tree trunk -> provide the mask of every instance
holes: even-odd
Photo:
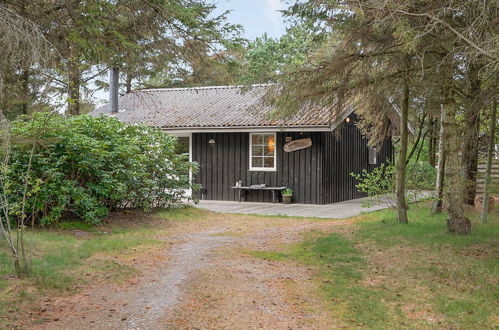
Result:
[[[436,167],[436,145],[437,140],[435,136],[436,134],[437,119],[431,118],[430,124],[429,149],[429,162],[432,167]]]
[[[443,124],[445,116],[445,107],[441,106],[440,128],[439,132],[438,147],[438,160],[437,167],[436,190],[436,199],[433,204],[432,209],[433,214],[437,213],[441,213],[443,208],[443,194],[445,171],[445,165],[446,155],[444,138],[445,134],[445,128]]]
[[[494,150],[495,142],[495,134],[497,118],[497,98],[494,97],[491,116],[489,134],[490,134],[488,146],[487,157],[487,161],[485,183],[483,199],[483,206],[481,216],[481,223],[486,223],[487,222],[489,203],[489,193],[491,181],[491,176],[492,162]]]
[[[424,134],[422,138],[421,143],[418,150],[415,162],[418,163],[420,158],[420,155],[423,149],[428,131],[428,129]]]
[[[450,232],[458,234],[469,234],[471,230],[471,222],[464,214],[464,179],[461,164],[461,158],[460,153],[462,150],[462,145],[460,139],[460,132],[456,117],[457,107],[453,88],[451,84],[452,75],[447,75],[443,92],[445,117],[444,118],[446,150],[447,158],[446,162],[447,194],[447,206],[448,216],[447,225]]]
[[[418,147],[423,133],[426,119],[426,114],[424,114],[419,124],[418,132],[416,140],[415,139],[413,147],[411,150],[406,160],[406,163],[407,165],[414,154]],[[422,143],[423,144],[424,142],[424,137]]]
[[[463,169],[465,172],[466,179],[465,202],[470,205],[474,205],[474,203],[476,192],[476,184],[478,160],[479,139],[480,121],[480,117],[479,113],[481,108],[479,100],[481,91],[481,83],[478,76],[479,68],[475,65],[471,64],[469,69],[470,91],[470,99],[465,110],[464,118],[466,127],[464,139],[463,160]]]
[[[401,124],[400,135],[401,133],[399,154],[396,171],[397,171],[396,182],[396,193],[398,216],[399,223],[408,223],[407,212],[407,204],[405,196],[405,186],[406,166],[406,162],[408,142],[408,122],[409,92],[408,79],[406,76],[403,85],[403,91],[401,109]]]
[[[132,74],[129,72],[127,72],[126,75],[126,82],[125,80],[126,92],[127,94],[131,92],[132,90]]]
[[[80,97],[81,77],[81,73],[79,63],[75,59],[69,60],[68,69],[68,94],[69,92],[67,114],[72,115],[80,115]]]
[[[22,114],[27,115],[30,101],[29,85],[29,81],[30,75],[29,68],[24,68],[22,72],[21,78],[22,82],[22,92],[23,94],[22,99]]]
[[[111,111],[111,113],[118,113],[119,105],[118,106],[119,82],[119,69],[116,67],[114,67],[110,69],[110,86],[109,91],[110,95],[109,96],[109,104]]]
[[[474,203],[476,192],[476,185],[478,162],[479,137],[480,117],[477,113],[471,121],[465,120],[468,128],[466,131],[465,144],[463,152],[463,164],[466,175],[465,202],[470,205],[474,205]]]

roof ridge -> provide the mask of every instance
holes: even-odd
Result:
[[[262,84],[240,85],[236,85],[214,86],[209,86],[189,87],[185,87],[163,88],[158,88],[144,89],[136,90],[133,92],[141,92],[145,91],[150,92],[173,91],[181,91],[198,90],[221,89],[239,89],[247,87],[265,87],[273,85],[271,83],[267,83],[266,84]]]

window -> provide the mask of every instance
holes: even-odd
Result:
[[[177,154],[184,155],[189,158],[190,152],[190,137],[186,136],[177,136],[178,140],[175,151]],[[186,171],[182,174],[189,175],[190,175],[190,169],[186,169]]]
[[[276,133],[250,133],[250,170],[257,171],[276,171],[276,156],[275,149]]]
[[[183,136],[179,136],[178,138],[178,142],[176,146],[176,150],[175,150],[177,154],[189,154],[190,138],[188,137]]]

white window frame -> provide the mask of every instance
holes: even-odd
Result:
[[[192,163],[193,159],[192,140],[192,133],[188,132],[187,133],[183,132],[184,133],[167,133],[178,138],[179,137],[188,137],[189,139],[189,162]],[[189,168],[189,182],[192,186],[192,168]],[[192,189],[186,189],[186,194],[188,197],[192,197]]]
[[[276,171],[277,165],[277,137],[275,132],[257,132],[253,133],[249,133],[249,171]],[[274,137],[274,166],[273,168],[267,167],[253,167],[252,164],[252,147],[253,147],[252,143],[252,139],[253,135],[264,135],[262,134],[271,135],[271,133]]]

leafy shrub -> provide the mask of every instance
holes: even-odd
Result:
[[[59,220],[64,213],[73,213],[89,223],[96,223],[106,216],[111,209],[121,207],[140,208],[146,210],[156,207],[165,207],[179,203],[185,198],[185,190],[191,188],[187,174],[191,166],[194,172],[197,165],[188,162],[188,156],[175,153],[177,139],[157,129],[142,125],[128,126],[113,118],[84,116],[67,117],[39,113],[29,117],[23,117],[12,123],[11,133],[10,162],[2,168],[2,188],[11,206],[12,216],[20,216],[23,192],[27,183],[28,192],[25,213],[31,217],[30,221],[48,224]],[[31,160],[31,169],[26,177]]]
[[[427,190],[434,190],[436,182],[436,169],[427,162],[418,162],[414,163],[408,163],[406,170],[406,185],[407,189],[412,190],[420,191]]]
[[[370,171],[365,169],[360,173],[350,173],[357,181],[356,188],[360,191],[366,193],[369,198],[363,206],[368,207],[378,203],[385,202],[389,203],[391,205],[395,205],[392,196],[395,187],[394,180],[394,166],[388,163],[384,163]]]
[[[395,197],[393,193],[395,190],[395,168],[393,165],[384,163],[370,172],[364,169],[361,173],[354,173],[350,174],[358,181],[356,188],[360,191],[366,193],[369,198],[365,205],[368,206],[382,202],[386,202],[390,205],[395,206]],[[416,163],[409,163],[406,168],[406,196],[410,202],[414,202],[421,198],[421,192],[433,190],[435,186],[436,176],[436,169],[426,162],[418,162]]]

